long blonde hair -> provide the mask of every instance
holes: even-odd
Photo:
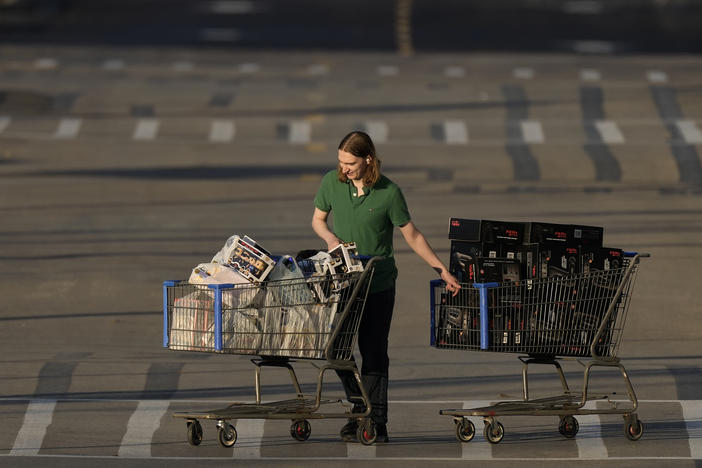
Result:
[[[381,174],[380,170],[381,162],[377,156],[375,147],[370,137],[367,133],[360,131],[353,131],[345,136],[340,143],[338,149],[360,158],[370,157],[370,161],[367,166],[364,174],[363,181],[365,186],[371,187],[377,183],[380,178]],[[339,181],[346,183],[348,179],[339,166],[338,169],[338,177]]]

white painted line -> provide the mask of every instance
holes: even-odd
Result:
[[[123,60],[117,59],[109,59],[104,62],[102,67],[104,70],[111,71],[119,71],[124,69],[125,67],[125,63]]]
[[[54,135],[54,138],[63,139],[68,139],[75,138],[78,134],[80,130],[83,121],[79,118],[64,118],[61,119],[57,128]]]
[[[582,69],[580,72],[580,77],[581,81],[600,81],[601,79],[601,74],[598,70],[592,69]]]
[[[604,459],[608,458],[608,451],[602,436],[602,425],[600,415],[594,414],[590,415],[574,415],[579,424],[579,430],[575,438],[577,445],[579,458],[598,459]],[[596,401],[591,401],[586,403],[583,409],[596,409]]]
[[[545,139],[541,123],[539,121],[529,120],[525,120],[520,122],[522,133],[523,138],[524,142],[529,143],[543,143]]]
[[[687,430],[691,457],[694,459],[702,459],[702,401],[698,400],[681,400],[680,403],[682,408],[683,416]]]
[[[460,78],[465,77],[465,70],[463,67],[459,66],[449,66],[445,68],[444,72],[445,76],[452,78]]]
[[[330,69],[329,65],[324,64],[314,64],[307,67],[307,74],[312,75],[318,76],[321,75],[326,75],[329,73]]]
[[[239,72],[242,73],[255,73],[260,71],[260,65],[255,63],[244,63],[240,65],[239,66]]]
[[[446,142],[448,144],[468,144],[468,131],[464,122],[455,120],[450,120],[443,123]]]
[[[377,73],[381,76],[395,76],[399,74],[399,70],[397,66],[391,65],[382,65],[377,68]]]
[[[686,143],[693,144],[702,144],[702,132],[695,122],[690,120],[679,120],[675,122],[684,139]]]
[[[475,425],[476,436],[471,442],[465,443],[461,443],[463,459],[492,459],[492,444],[486,441],[483,436],[484,426],[483,418],[479,416],[469,416],[468,418]],[[489,400],[472,400],[470,401],[464,401],[462,405],[462,409],[467,409],[478,408],[492,405],[494,403]],[[476,440],[482,436],[484,440]]]
[[[236,41],[240,39],[241,35],[238,29],[232,28],[205,28],[200,31],[200,36],[201,40],[209,42],[232,42]]]
[[[533,78],[535,74],[533,69],[532,68],[524,67],[518,67],[513,70],[513,75],[515,78],[522,79],[531,79]]]
[[[43,442],[46,433],[47,427],[51,424],[56,404],[56,400],[36,400],[30,402],[26,410],[23,424],[18,433],[9,455],[16,456],[30,456],[38,454]]]
[[[647,78],[649,82],[654,83],[666,83],[668,80],[668,76],[665,72],[657,70],[651,70],[647,72]]]
[[[346,442],[347,452],[347,458],[355,459],[376,458],[376,445],[369,445],[371,446],[364,445],[358,442]]]
[[[193,70],[195,65],[191,62],[187,61],[177,61],[179,62],[174,62],[172,65],[172,70],[176,72],[188,72]]]
[[[386,143],[388,139],[388,135],[389,131],[386,122],[382,121],[368,121],[364,123],[364,127],[366,131],[375,143],[381,144]]]
[[[209,137],[209,141],[214,142],[230,142],[233,140],[235,133],[235,127],[234,122],[226,120],[216,120],[211,122],[211,127]]]
[[[152,140],[156,138],[158,131],[159,125],[159,121],[156,119],[139,119],[136,126],[133,136],[133,140]]]
[[[311,131],[311,127],[309,122],[305,121],[291,121],[289,124],[289,142],[295,144],[305,144],[310,142]]]
[[[58,61],[53,58],[38,58],[34,63],[35,68],[42,70],[46,70],[55,69],[58,67]]]
[[[166,412],[169,406],[169,400],[145,400],[140,402],[136,409],[132,414],[128,422],[126,432],[123,438],[118,452],[118,456],[127,457],[151,457],[151,446],[153,435],[160,425],[161,419]]]
[[[218,0],[209,2],[209,9],[210,13],[219,14],[247,14],[255,11],[254,3],[252,1],[240,0]]]
[[[261,458],[261,443],[263,438],[265,419],[240,419],[231,424],[235,426],[237,433],[237,441],[234,447],[233,458],[242,459],[256,459]]]
[[[611,121],[602,120],[598,121],[595,121],[594,124],[602,139],[602,141],[608,144],[621,144],[625,142],[625,139],[618,126],[615,121]]]
[[[11,122],[11,117],[7,116],[0,116],[0,133],[1,133],[8,127]]]

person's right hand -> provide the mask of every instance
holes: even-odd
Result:
[[[334,237],[334,238],[327,241],[328,252],[329,251],[341,244],[343,242],[336,237]]]

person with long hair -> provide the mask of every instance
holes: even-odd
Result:
[[[371,405],[370,417],[375,425],[377,442],[388,442],[387,424],[388,420],[388,340],[395,299],[395,284],[398,273],[393,254],[393,229],[398,227],[408,245],[441,276],[454,296],[460,288],[459,283],[439,259],[423,235],[412,222],[404,196],[397,185],[381,173],[381,164],[370,136],[363,132],[354,131],[344,137],[338,147],[338,167],[324,176],[314,200],[315,207],[312,222],[313,231],[327,244],[329,251],[341,243],[355,242],[359,255],[384,257],[376,265],[359,330],[358,343],[362,360],[361,377]],[[355,380],[349,372],[339,372],[347,397],[354,404],[353,413],[362,413],[367,410],[359,401],[360,392]],[[355,441],[359,421],[351,417],[339,434],[344,441]],[[328,216],[333,211],[333,228],[329,227]]]

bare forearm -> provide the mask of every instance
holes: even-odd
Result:
[[[329,249],[339,244],[339,240],[334,233],[330,230],[328,225],[326,221],[316,218],[312,219],[312,227],[314,231],[327,245]]]

